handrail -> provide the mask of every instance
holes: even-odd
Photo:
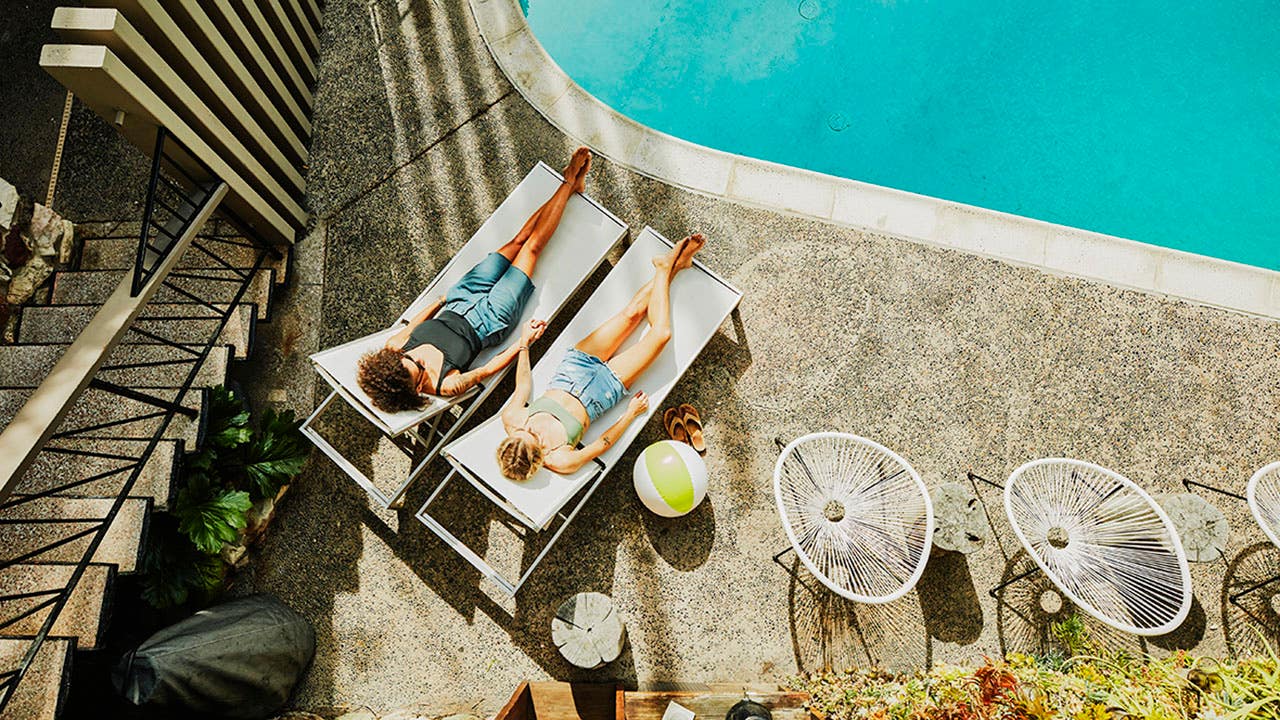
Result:
[[[227,192],[227,186],[219,181],[209,192],[205,200],[193,214],[191,223],[136,295],[132,294],[134,278],[132,273],[126,273],[111,295],[0,435],[0,504],[8,499],[14,487],[55,431],[75,401],[89,385],[109,354],[129,329],[142,310],[163,284],[186,250]]]

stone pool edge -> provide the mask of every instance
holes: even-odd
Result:
[[[676,138],[628,119],[581,88],[551,59],[531,30],[517,0],[468,0],[474,19],[495,62],[524,99],[558,129],[620,165],[670,185],[741,204],[848,227],[879,232],[935,246],[958,250],[1056,274],[1077,277],[1275,320],[1280,319],[1280,272],[934,198],[720,151]]]

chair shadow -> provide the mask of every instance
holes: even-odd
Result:
[[[1056,637],[1052,626],[1076,616],[1083,623],[1084,635],[1079,639],[1100,648],[1127,653],[1138,658],[1146,654],[1146,645],[1141,638],[1118,630],[1092,617],[1078,608],[1041,572],[1004,587],[996,603],[997,631],[1001,654],[1005,656],[1014,653],[1043,655],[1053,653],[1070,654],[1070,649],[1061,638]],[[1010,557],[1003,571],[1001,581],[1005,582],[1036,567],[1025,550],[1019,550]],[[1053,611],[1046,610],[1042,602],[1048,592],[1060,600],[1060,607]]]
[[[922,620],[912,610],[914,605],[906,598],[882,605],[860,604],[840,596],[825,587],[803,567],[799,559],[793,557],[788,564],[777,570],[791,574],[788,592],[789,622],[794,657],[799,672],[838,671],[856,667],[881,667],[891,671],[909,671],[932,665],[932,649],[928,633],[921,632]]]
[[[1231,559],[1224,574],[1220,601],[1222,627],[1228,651],[1234,656],[1243,657],[1258,656],[1280,645],[1280,614],[1276,613],[1274,599],[1280,591],[1280,580],[1239,599],[1240,606],[1230,602],[1230,596],[1266,579],[1280,575],[1280,550],[1269,542],[1263,541],[1247,547]]]

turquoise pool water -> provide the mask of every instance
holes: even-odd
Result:
[[[568,74],[604,103],[653,128],[711,147],[868,182],[1268,268],[1280,269],[1280,2],[1265,0],[1167,2],[959,0],[529,0],[525,11],[535,35]]]

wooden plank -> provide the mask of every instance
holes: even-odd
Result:
[[[537,720],[533,714],[531,698],[528,681],[522,681],[507,702],[494,718],[494,720]]]
[[[195,63],[206,82],[206,95],[211,94],[221,101],[220,112],[213,109],[128,22],[119,10],[62,7],[54,12],[53,26],[64,39],[72,43],[105,45],[120,57],[172,108],[218,150],[262,192],[283,202],[296,201],[302,197],[305,185],[302,175],[283,155],[229,90],[198,55],[178,61]]]
[[[262,11],[268,24],[280,41],[288,58],[299,71],[305,84],[309,87],[313,85],[317,75],[316,68],[310,51],[303,42],[284,6],[289,0],[267,0],[263,4]]]
[[[85,6],[118,9],[162,56],[194,87],[198,86],[196,75],[201,60],[242,104],[257,123],[286,155],[291,163],[299,167],[307,163],[308,155],[305,141],[309,136],[309,124],[305,132],[300,133],[275,104],[246,64],[238,57],[200,3],[163,3],[159,0],[85,0]],[[185,74],[183,68],[189,65],[193,70],[192,75]]]
[[[697,720],[723,720],[731,707],[744,697],[743,686],[737,685],[733,691],[725,688],[703,690],[677,691],[627,692],[625,696],[625,720],[661,720],[669,703],[673,701],[694,712]],[[809,715],[804,705],[810,698],[808,693],[783,691],[775,689],[765,692],[750,692],[750,698],[769,708],[774,720],[808,720]]]
[[[312,96],[307,81],[303,78],[302,71],[289,56],[279,37],[265,17],[259,3],[255,2],[243,2],[235,4],[242,20],[263,50],[268,60],[286,80],[286,85],[293,94],[295,99],[309,112],[312,107]]]
[[[536,720],[622,720],[616,716],[618,687],[612,684],[551,682],[535,682],[529,684],[533,713]]]
[[[115,126],[122,135],[149,155],[153,152],[156,129],[162,125],[210,167],[213,173],[228,185],[227,205],[268,242],[290,245],[305,223],[292,221],[259,193],[113,53],[103,46],[65,45],[47,45],[42,49],[41,66],[78,97],[86,105]],[[179,163],[196,178],[207,175],[199,164],[175,152]],[[123,123],[116,123],[117,113],[123,113]]]
[[[311,133],[310,105],[304,110],[266,55],[249,29],[237,13],[230,0],[209,0],[202,5],[223,37],[232,48],[240,62],[249,66],[251,72],[266,80],[263,86],[271,100],[297,130],[309,137]]]

